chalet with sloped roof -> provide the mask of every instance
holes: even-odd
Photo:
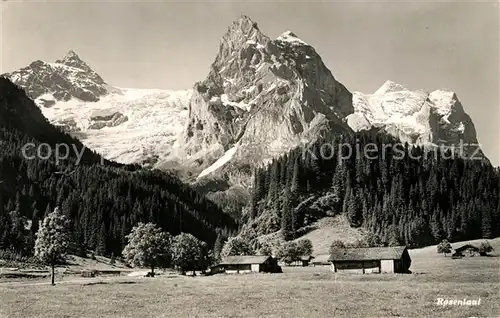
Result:
[[[363,248],[340,248],[334,251],[330,256],[329,260],[332,266],[332,271],[337,272],[373,273],[408,273],[411,262],[411,259],[406,246],[399,246],[397,247],[385,247]]]
[[[218,266],[220,271],[227,273],[239,273],[262,272],[269,272],[271,273],[280,272],[280,268],[277,263],[276,259],[270,256],[227,256]]]

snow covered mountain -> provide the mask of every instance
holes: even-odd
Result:
[[[35,61],[28,66],[12,73],[4,75],[23,88],[40,108],[44,116],[53,124],[62,128],[79,139],[89,148],[98,152],[108,159],[124,163],[155,163],[158,158],[164,158],[169,156],[183,128],[187,115],[187,104],[191,94],[190,90],[176,91],[149,89],[131,89],[114,87],[108,84],[72,50],[64,58],[53,63]]]
[[[289,30],[273,40],[263,34],[255,22],[246,16],[242,16],[231,24],[220,42],[219,48],[206,79],[195,84],[193,89],[179,91],[120,88],[109,85],[73,51],[54,63],[36,61],[17,71],[4,75],[23,88],[35,101],[50,122],[63,128],[79,139],[88,147],[109,159],[124,163],[147,163],[161,169],[175,168],[187,179],[200,179],[218,172],[233,172],[249,174],[253,166],[269,160],[305,142],[315,140],[322,132],[329,131],[348,133],[365,129],[378,128],[407,142],[426,145],[458,145],[461,139],[465,143],[477,143],[474,125],[454,93],[437,90],[431,93],[410,90],[389,80],[373,94],[353,93],[336,80],[315,49]]]
[[[402,141],[412,144],[444,146],[442,147],[458,146],[462,143],[471,145],[467,151],[475,151],[474,146],[478,143],[474,124],[458,99],[455,93],[447,91],[437,90],[430,93],[420,90],[413,91],[391,81],[386,81],[374,94],[365,94],[358,92],[353,92],[353,104],[355,112],[347,117],[348,122],[351,128],[356,131],[379,127]]]
[[[280,155],[304,142],[316,139],[322,131],[352,132],[345,119],[347,115],[353,113],[352,94],[340,83],[335,79],[313,47],[300,39],[293,32],[287,31],[273,41],[262,33],[255,22],[245,15],[233,22],[221,40],[218,52],[206,80],[195,85],[189,104],[188,121],[180,143],[189,161],[199,164],[191,166],[192,171],[199,169],[201,177],[221,168],[227,164],[240,168],[246,168]]]
[[[120,88],[119,92],[110,93],[101,97],[98,102],[86,102],[76,99],[72,99],[66,102],[62,101],[51,107],[41,107],[42,112],[55,126],[60,126],[74,136],[78,138],[88,147],[96,151],[108,159],[123,163],[143,163],[154,164],[160,158],[165,158],[169,156],[183,128],[183,124],[187,117],[186,105],[190,95],[190,91],[173,91],[149,89],[128,89]]]
[[[67,101],[73,98],[77,98],[83,101],[98,101],[100,96],[107,94],[110,88],[98,74],[83,61],[79,57],[74,51],[69,51],[62,60],[58,60],[54,63],[49,63],[38,60],[33,62],[28,66],[6,75],[11,79],[11,81],[24,88],[28,95],[34,99],[40,98],[38,102],[48,106],[52,105],[54,100],[58,101],[62,100]]]

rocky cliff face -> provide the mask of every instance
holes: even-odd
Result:
[[[257,163],[281,154],[304,142],[317,138],[322,131],[352,132],[345,120],[346,116],[353,113],[352,94],[341,84],[337,82],[314,49],[288,30],[275,40],[270,39],[260,31],[256,23],[246,16],[242,16],[231,25],[221,41],[218,53],[207,77],[204,81],[196,84],[188,108],[189,112],[188,119],[182,140],[187,155],[200,158],[200,154],[212,154],[207,157],[221,156],[228,151],[232,160]],[[212,163],[199,160],[202,166],[207,166]]]
[[[469,115],[465,113],[463,107],[455,93],[447,91],[438,90],[428,93],[422,90],[413,91],[391,81],[387,81],[373,94],[353,93],[353,105],[356,112],[348,116],[348,124],[356,131],[378,127],[405,142],[412,144],[426,145],[442,147],[460,147],[465,144],[464,149],[470,153],[476,149],[478,144],[475,127]]]

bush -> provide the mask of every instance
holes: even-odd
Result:
[[[277,253],[277,258],[283,262],[288,265],[297,260],[300,255],[297,243],[293,241],[289,242],[287,242],[282,245],[279,249]]]
[[[299,237],[303,236],[312,231],[318,229],[318,226],[313,224],[314,225],[307,225],[296,230],[296,236]]]
[[[339,240],[334,240],[331,245],[329,251],[330,254],[332,254],[335,250],[342,249],[346,248],[345,244],[341,241]]]
[[[383,245],[381,242],[380,237],[372,233],[370,233],[366,236],[365,240],[366,240],[367,247],[382,247]]]
[[[493,248],[488,241],[485,241],[481,243],[479,248],[479,252],[481,256],[485,256],[487,255],[494,250]]]
[[[334,193],[329,193],[319,198],[311,205],[311,209],[316,215],[321,216],[334,216],[338,214],[339,208],[339,199]]]
[[[245,241],[240,238],[234,237],[232,237],[227,240],[222,249],[220,257],[224,258],[228,256],[254,255],[254,252],[252,248],[249,243]]]
[[[297,251],[299,255],[303,255],[308,256],[312,255],[313,251],[313,246],[312,242],[308,239],[302,239],[298,241],[297,242],[297,247],[298,251]]]
[[[441,253],[445,255],[445,257],[447,253],[451,253],[452,248],[450,243],[445,239],[442,242],[437,245],[437,253],[441,254]]]
[[[258,251],[258,255],[265,256],[272,256],[272,248],[267,244],[263,244]]]

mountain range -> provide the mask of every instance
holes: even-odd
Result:
[[[220,42],[218,51],[206,78],[194,84],[193,88],[181,91],[120,88],[109,84],[74,52],[70,51],[64,58],[53,63],[38,60],[17,71],[3,75],[24,89],[40,108],[44,116],[53,124],[60,127],[106,158],[123,163],[140,163],[163,169],[176,169],[184,179],[193,181],[217,174],[243,173],[249,175],[254,167],[262,164],[302,144],[314,141],[325,132],[351,134],[357,131],[374,129],[385,132],[411,144],[434,146],[457,146],[462,141],[466,144],[478,144],[474,124],[454,92],[436,90],[430,93],[422,90],[411,90],[391,81],[386,82],[372,94],[352,92],[334,77],[314,48],[291,31],[286,31],[274,40],[266,36],[248,16],[242,16],[230,25]]]

